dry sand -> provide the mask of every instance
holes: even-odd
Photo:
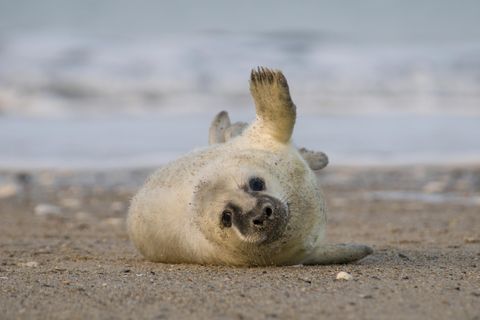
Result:
[[[357,263],[348,265],[242,268],[189,265],[172,265],[147,262],[134,250],[126,235],[124,221],[129,199],[149,172],[145,170],[122,172],[0,172],[0,318],[9,319],[300,319],[480,319],[480,167],[335,168],[330,166],[318,175],[330,206],[328,240],[335,242],[359,242],[371,245],[375,250],[374,254]],[[351,281],[334,280],[339,271],[346,271],[354,277]]]

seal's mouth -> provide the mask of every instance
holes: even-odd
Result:
[[[246,243],[251,244],[262,244],[267,243],[268,237],[267,235],[263,234],[255,234],[245,235],[240,232],[237,228],[234,228],[235,232],[240,240]]]
[[[288,222],[289,212],[288,204],[285,204],[281,201],[271,196],[258,193],[252,195],[256,197],[257,201],[255,207],[248,211],[242,211],[241,207],[232,204],[228,205],[222,216],[222,222],[224,226],[231,226],[241,241],[249,243],[262,244],[270,243],[280,238],[284,232]],[[225,211],[231,216],[231,220],[225,219]]]

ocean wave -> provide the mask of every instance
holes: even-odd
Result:
[[[480,114],[480,44],[438,44],[400,43],[387,45],[361,44],[318,33],[220,33],[208,32],[133,38],[105,38],[51,33],[23,34],[2,38],[0,48],[0,114],[18,116],[35,116],[39,117],[112,114],[146,114],[150,113],[181,114],[212,112],[222,108],[241,109],[251,104],[247,85],[248,73],[253,66],[264,65],[282,69],[289,79],[294,99],[304,113],[321,114],[395,113],[402,112],[429,114],[447,113],[458,114]]]

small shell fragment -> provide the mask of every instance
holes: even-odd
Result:
[[[33,268],[38,267],[38,262],[34,261],[31,261],[27,262],[18,264],[20,265],[20,266]]]
[[[340,272],[336,275],[336,280],[344,280],[348,281],[353,279],[353,276],[350,274],[346,272],[342,271]]]

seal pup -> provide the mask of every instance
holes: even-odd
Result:
[[[128,231],[131,239],[140,252],[149,260],[167,263],[189,263],[249,266],[346,263],[360,259],[373,252],[368,246],[356,244],[327,244],[323,241],[326,222],[326,210],[324,200],[311,167],[320,168],[326,164],[324,160],[309,162],[308,152],[298,151],[291,141],[296,115],[296,108],[291,99],[286,79],[280,71],[260,67],[251,73],[250,90],[256,106],[256,118],[250,125],[240,124],[231,125],[227,113],[220,113],[214,120],[209,133],[211,146],[190,153],[164,166],[153,174],[132,200],[127,220]]]

